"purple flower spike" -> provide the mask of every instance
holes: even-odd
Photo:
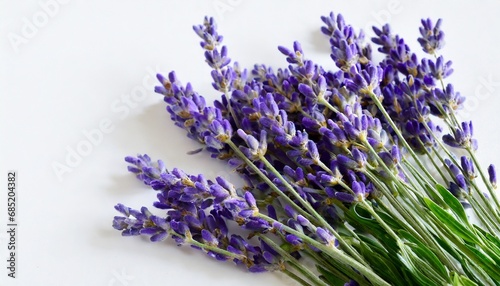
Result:
[[[316,95],[313,89],[308,85],[300,83],[298,87],[298,90],[305,96],[311,98],[316,98]]]
[[[230,195],[228,191],[219,185],[217,184],[215,184],[210,186],[210,194],[216,198],[216,203],[221,202],[225,199]]]
[[[336,192],[334,195],[336,199],[337,199],[342,202],[351,203],[355,201],[355,197],[351,194],[346,193],[342,192]]]
[[[302,240],[296,236],[291,234],[289,234],[285,236],[286,241],[293,245],[298,245],[302,244]]]
[[[285,68],[273,69],[264,65],[255,65],[250,74],[231,59],[213,18],[206,17],[203,23],[192,28],[200,39],[205,61],[210,67],[212,85],[221,97],[209,106],[204,98],[197,93],[189,83],[183,85],[174,73],[157,76],[159,82],[154,91],[162,95],[172,121],[182,129],[214,158],[226,161],[245,181],[239,188],[219,177],[209,181],[200,175],[189,175],[177,169],[168,170],[162,161],[153,161],[146,155],[125,158],[130,172],[156,192],[153,205],[162,211],[163,217],[154,216],[146,207],[136,210],[120,204],[115,207],[119,214],[113,220],[113,227],[126,236],[145,235],[152,241],[161,241],[170,237],[179,244],[188,244],[219,261],[230,260],[252,272],[284,270],[290,258],[280,257],[281,250],[298,259],[306,246],[317,253],[324,247],[307,245],[306,237],[329,247],[339,247],[339,243],[328,229],[340,227],[345,223],[354,222],[345,209],[352,209],[356,204],[383,197],[385,187],[380,190],[373,184],[380,179],[389,186],[396,180],[388,171],[408,182],[402,163],[404,152],[415,151],[418,156],[438,145],[433,135],[444,136],[442,141],[451,146],[469,150],[477,148],[477,141],[473,137],[473,126],[469,121],[456,126],[454,116],[465,100],[451,85],[443,87],[440,81],[453,73],[451,62],[434,53],[444,45],[444,35],[441,31],[441,20],[434,24],[428,19],[422,21],[420,44],[425,51],[433,55],[431,59],[419,59],[402,38],[392,33],[388,25],[373,29],[376,35],[373,41],[386,58],[372,62],[370,45],[364,42],[364,34],[346,23],[341,15],[331,13],[322,19],[321,33],[328,35],[335,71],[328,71],[305,56],[299,41],[288,47],[277,47],[289,63]],[[448,190],[467,208],[466,198],[477,175],[472,159],[462,157],[459,164],[447,160],[444,167],[451,175],[444,180],[449,184]],[[274,249],[263,241],[263,235],[273,236],[279,246],[283,242],[286,247]],[[497,187],[496,169],[491,165],[488,169],[490,185]],[[312,207],[327,224],[307,219]],[[236,225],[243,229],[248,238],[234,235]],[[440,124],[451,125],[450,132],[441,133],[443,129],[437,125],[436,116]],[[356,282],[344,278],[345,286],[357,286]],[[262,219],[261,213],[271,217],[270,221]],[[288,205],[281,195],[294,202]],[[268,162],[277,172],[269,172]],[[298,231],[293,236],[285,229]]]
[[[378,87],[381,80],[383,76],[383,70],[378,66],[370,65],[365,69],[359,72],[355,69],[351,69],[355,74],[352,80],[346,78],[346,85],[351,91],[362,94],[367,94],[373,92]]]
[[[276,220],[277,220],[277,215],[276,210],[273,205],[271,205],[271,204],[267,206],[268,216]]]
[[[335,245],[335,237],[331,235],[328,231],[320,227],[319,226],[316,230],[316,233],[318,236],[323,242],[324,243],[328,245]]]
[[[380,152],[378,155],[383,161],[386,166],[390,169],[392,169],[396,166],[395,165],[393,158],[391,154],[387,152]]]
[[[358,285],[360,284],[355,281],[354,280],[350,280],[350,281],[344,284],[344,286],[360,286]]]
[[[214,235],[207,230],[205,229],[204,228],[201,232],[202,237],[206,244],[212,245],[216,246],[218,243],[218,241]]]
[[[244,196],[247,203],[251,208],[253,208],[257,209],[257,206],[256,201],[252,193],[248,191],[247,191]]]
[[[352,154],[353,158],[357,163],[358,165],[357,167],[361,169],[362,167],[363,169],[366,164],[366,154],[362,152],[358,149],[357,148],[353,148],[352,150]]]
[[[346,156],[340,154],[338,155],[337,156],[337,162],[341,165],[346,167],[350,169],[354,169],[357,168],[358,164],[355,160],[353,160],[350,158]]]
[[[391,149],[391,154],[394,161],[394,163],[398,164],[401,160],[401,155],[399,147],[395,145],[393,145]]]
[[[309,157],[312,159],[313,163],[314,164],[318,164],[319,160],[320,162],[320,157],[317,146],[315,142],[311,140],[310,139],[307,143],[307,149]]]
[[[256,160],[262,156],[267,152],[267,133],[265,130],[261,130],[260,137],[260,141],[255,138],[254,136],[246,134],[242,129],[238,129],[237,133],[241,139],[243,139],[248,147],[240,146],[240,148],[247,157],[252,160]]]
[[[298,214],[296,210],[292,207],[289,205],[285,205],[284,210],[287,216],[294,219],[296,218]]]
[[[259,265],[254,265],[248,268],[248,270],[252,273],[258,273],[265,272],[267,271],[266,267]]]
[[[494,165],[491,165],[488,167],[489,179],[493,187],[496,188],[497,186],[497,181],[496,170]]]
[[[433,23],[430,19],[422,19],[421,24],[422,22],[422,27],[418,28],[422,37],[418,38],[418,41],[422,47],[425,52],[429,54],[435,54],[435,51],[441,49],[444,45],[444,34],[440,29],[442,21],[443,20],[439,19],[434,26]]]
[[[328,16],[321,16],[321,18],[322,22],[327,26],[322,26],[321,28],[321,32],[326,35],[329,36],[333,36],[334,32],[338,30],[342,31],[345,27],[345,23],[342,15],[338,13],[336,17],[332,11]]]
[[[348,44],[346,40],[341,40],[339,46],[340,47],[332,46],[331,58],[342,71],[349,71],[351,67],[353,67],[358,63],[359,57],[359,52],[356,43]]]
[[[382,30],[374,26],[372,28],[375,33],[377,37],[373,37],[371,40],[376,44],[382,46],[378,48],[378,51],[385,54],[390,54],[391,50],[396,46],[397,46],[397,41],[398,39],[394,37],[391,33],[390,27],[389,24],[384,24],[386,25],[382,26]]]
[[[262,233],[266,233],[271,227],[268,222],[260,218],[252,217],[245,222],[244,227],[244,228],[249,230],[258,232]]]
[[[472,121],[468,122],[462,122],[461,127],[463,128],[457,128],[453,130],[453,134],[447,134],[443,136],[443,142],[448,145],[452,147],[459,148],[470,148],[475,151],[478,147],[477,140],[473,138],[473,126]]]
[[[366,188],[364,183],[355,181],[355,182],[352,183],[352,189],[353,191],[356,195],[358,200],[361,200],[365,198],[366,194]]]
[[[465,157],[467,156],[462,156],[461,159],[461,166],[465,176],[472,180],[473,179],[476,177],[475,175],[473,162],[472,159]]]
[[[299,42],[295,41],[293,45],[294,49],[294,51],[292,51],[285,47],[281,46],[278,47],[278,50],[287,57],[286,59],[288,63],[293,64],[302,64],[304,60],[303,57],[303,51]]]
[[[467,190],[467,183],[465,178],[462,174],[458,174],[460,175],[457,175],[455,179],[457,183],[458,186],[465,190]]]
[[[301,224],[303,226],[309,226],[311,224],[309,220],[303,216],[302,215],[298,215],[297,218],[296,218],[300,225]]]
[[[218,141],[224,142],[232,138],[233,132],[231,125],[229,121],[225,119],[221,120],[215,120],[210,124],[209,129]]]
[[[435,64],[432,60],[428,60],[428,65],[432,75],[435,79],[439,80],[443,79],[447,77],[453,73],[453,69],[451,68],[452,62],[450,61],[444,63],[444,60],[442,56],[441,56],[437,58]]]

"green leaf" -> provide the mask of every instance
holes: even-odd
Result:
[[[483,230],[479,227],[475,226],[477,233],[480,238],[484,243],[484,244],[481,249],[499,265],[500,265],[500,247],[498,247],[497,242],[498,244],[498,239],[489,233]]]
[[[461,285],[466,286],[477,286],[479,285],[466,277],[462,276],[460,276]]]
[[[468,229],[453,216],[447,212],[431,200],[427,198],[424,198],[425,203],[435,216],[456,235],[468,242],[479,244],[479,241],[475,234]]]
[[[437,183],[436,188],[438,190],[442,197],[444,201],[450,208],[457,217],[464,223],[468,225],[469,225],[468,219],[464,209],[462,205],[456,197],[451,194],[449,190],[448,190],[443,186]]]
[[[431,286],[435,286],[435,284],[424,275],[423,275],[419,272],[417,267],[413,264],[412,260],[409,256],[404,250],[400,256],[399,254],[399,259],[407,269],[408,269],[412,276],[411,275],[411,280],[416,280],[418,283],[418,285]],[[400,284],[403,285],[405,284]]]
[[[317,265],[317,269],[320,274],[321,274],[320,278],[321,278],[330,285],[335,286],[342,286],[348,281],[344,281],[338,277],[321,266],[319,265]]]
[[[400,229],[403,229],[403,227],[390,215],[383,211],[379,208],[375,208],[375,210],[380,217],[382,218],[385,223],[391,227],[395,232]]]
[[[483,235],[483,239],[491,243],[493,248],[497,251],[498,255],[500,255],[500,239],[497,237],[485,231],[481,228],[475,225],[474,224],[475,229],[481,234]]]
[[[418,256],[432,266],[432,270],[433,269],[442,277],[447,280],[449,280],[449,275],[446,269],[443,264],[433,252],[425,245],[406,231],[401,230],[397,233],[403,238],[413,243],[415,245],[408,245]]]
[[[440,197],[439,196],[431,186],[427,184],[425,184],[426,190],[427,188],[427,193],[433,200],[435,202],[440,206],[445,206],[446,204],[444,200]]]
[[[467,276],[475,281],[480,285],[498,285],[498,283],[495,283],[489,275],[482,269],[474,264],[472,264],[466,259],[465,258],[462,262],[462,266]]]
[[[346,214],[349,219],[349,223],[358,230],[357,233],[365,232],[371,234],[382,242],[383,242],[386,247],[390,247],[397,250],[397,246],[395,241],[387,232],[371,215],[368,211],[359,206],[352,206]]]
[[[361,254],[379,275],[385,280],[394,285],[400,285],[404,284],[409,285],[405,281],[398,259],[397,253],[399,248],[388,251],[381,242],[374,237],[361,234],[358,234],[359,238],[365,243],[361,245]]]
[[[458,261],[462,261],[462,257],[460,253],[454,248],[455,246],[456,245],[450,246],[446,241],[444,238],[436,235],[433,235],[434,238],[440,246],[454,258]]]
[[[373,237],[366,235],[362,234],[358,234],[358,237],[365,243],[370,246],[371,249],[366,249],[369,251],[382,253],[386,253],[387,251],[383,245],[376,239]]]
[[[465,247],[466,247],[478,257],[483,264],[487,263],[493,265],[492,267],[495,269],[499,269],[500,272],[500,269],[497,265],[495,261],[482,250],[468,245],[466,243]]]
[[[454,273],[453,282],[452,286],[478,286],[478,284],[464,276]]]

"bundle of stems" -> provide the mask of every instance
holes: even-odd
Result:
[[[472,122],[459,122],[459,111],[465,99],[446,80],[452,72],[451,63],[438,54],[444,43],[441,21],[422,20],[418,42],[429,58],[418,59],[401,36],[393,35],[388,25],[373,28],[375,35],[371,40],[385,57],[377,64],[372,60],[372,50],[363,33],[346,24],[342,16],[331,13],[323,17],[321,30],[329,41],[335,70],[330,72],[307,58],[298,41],[290,48],[281,46],[277,48],[286,58],[288,67],[275,70],[262,64],[256,65],[249,71],[231,62],[213,18],[205,18],[203,24],[192,28],[200,38],[206,61],[211,68],[213,87],[223,96],[210,107],[189,83],[183,86],[174,72],[158,77],[161,84],[154,91],[163,95],[172,120],[203,147],[214,158],[225,161],[244,179],[245,185],[237,187],[220,176],[210,181],[202,175],[188,175],[179,169],[167,170],[163,161],[154,161],[147,155],[126,158],[131,172],[158,193],[153,207],[163,210],[162,215],[154,215],[145,207],[135,210],[120,204],[115,207],[123,215],[114,217],[113,226],[125,235],[146,235],[154,242],[172,238],[179,244],[187,244],[218,260],[230,260],[252,272],[280,271],[304,285],[500,285],[500,203],[496,190],[496,172],[492,164],[485,171],[478,163]],[[303,262],[304,258],[314,262],[314,270]]]

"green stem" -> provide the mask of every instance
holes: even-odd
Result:
[[[330,272],[339,278],[346,282],[351,279],[356,281],[360,286],[368,286],[370,285],[366,279],[349,266],[344,265],[335,260],[330,259],[326,259],[319,254],[313,251],[309,247],[304,251],[309,257],[318,262],[318,265]]]
[[[490,195],[492,199],[495,203],[497,210],[497,211],[500,210],[500,203],[498,199],[490,182],[485,175],[475,155],[475,152],[469,147],[467,148],[466,148],[476,167],[485,185],[486,185]],[[480,196],[485,196],[480,191]],[[498,213],[495,214],[498,216]]]
[[[407,178],[414,189],[417,190],[421,191],[426,192],[425,185],[425,180],[419,180],[419,178],[413,178],[411,175],[410,177],[408,173],[405,169],[400,162],[400,167],[405,177]],[[404,159],[403,158],[404,162],[403,162],[406,166],[407,161]]]
[[[475,155],[475,153],[470,147],[466,148],[466,149],[473,161],[475,166],[479,172],[481,177],[487,188],[497,208],[497,211],[493,210],[490,203],[487,200],[481,190],[480,191],[476,184],[475,188],[479,194],[481,199],[488,207],[497,220],[500,221],[498,210],[500,210],[500,204],[498,198],[495,194],[490,182],[487,179]],[[425,123],[424,125],[427,131],[431,135],[441,148],[458,168],[460,165],[455,158],[451,153],[430,129]],[[456,123],[455,127],[460,128],[457,120],[455,114],[451,111],[451,116]],[[452,125],[446,121],[447,125],[452,129]],[[453,179],[453,175],[449,169],[449,171]],[[440,157],[438,152],[434,152]],[[444,160],[440,159],[443,161],[444,165]]]
[[[332,260],[327,260],[322,257],[313,251],[307,248],[304,251],[310,258],[314,260],[316,264],[329,272],[333,274],[340,279],[344,281],[348,281],[350,278],[340,271],[339,271],[338,267],[335,267],[331,264]]]
[[[429,181],[425,179],[411,163],[406,160],[404,160],[404,164],[408,170],[414,178],[413,179],[417,180],[422,189],[427,195],[427,196],[432,198],[433,194],[429,191],[428,187],[432,185]],[[405,170],[404,175],[410,178],[412,177],[408,175],[406,171]]]
[[[495,232],[492,228],[488,221],[492,222],[495,226],[494,222],[489,219],[488,220],[485,218],[489,218],[486,211],[482,206],[472,195],[468,196],[467,197],[471,203],[475,206],[473,209],[477,216],[481,221],[483,225],[487,228],[490,233],[494,234]],[[497,229],[498,231],[498,227],[497,225]]]
[[[234,259],[239,259],[237,260],[243,261],[248,258],[244,255],[240,255],[220,248],[219,247],[206,244],[197,241],[191,238],[187,237],[186,236],[185,242],[192,245],[196,246],[202,249],[212,251]],[[178,235],[177,233],[174,234]]]
[[[381,190],[384,195],[389,201],[394,209],[395,208],[399,215],[403,217],[407,222],[401,221],[400,220],[400,224],[407,230],[416,236],[425,239],[422,233],[416,231],[420,229],[414,225],[418,223],[412,218],[412,215],[408,212],[410,209],[405,207],[392,195],[391,190],[385,188],[387,184],[385,184],[375,177],[375,175],[370,172],[366,172],[365,174],[370,180],[370,181],[374,183],[377,189]],[[393,215],[394,218],[397,218],[397,215]],[[382,202],[381,200],[377,200],[377,202]],[[384,203],[387,210],[389,209]]]
[[[420,138],[418,138],[419,143],[422,144],[424,151],[424,152],[427,156],[436,170],[439,174],[445,183],[446,181],[447,183],[447,179],[446,177],[442,171],[437,164],[432,156],[424,145],[424,144]]]
[[[426,214],[421,212],[413,215],[410,215],[407,211],[411,211],[411,208],[404,209],[396,199],[389,192],[386,196],[397,210],[410,224],[419,234],[419,235],[428,245],[434,249],[435,253],[439,258],[442,263],[446,265],[450,269],[454,270],[459,273],[461,272],[445,253],[436,241],[432,237],[421,223],[417,219],[418,217],[422,219],[426,217]],[[367,173],[370,180],[380,186],[380,182],[373,176],[368,172]],[[401,191],[405,190],[405,187],[398,183],[397,177],[395,183]],[[413,206],[417,207],[420,205],[417,201]]]
[[[495,280],[500,281],[500,275],[497,268],[490,265],[485,261],[479,257],[473,252],[468,249],[465,245],[462,240],[457,237],[447,226],[439,222],[438,218],[432,215],[430,216],[436,221],[436,225],[439,225],[440,227],[446,235],[447,239],[448,239],[452,242],[456,249],[463,253],[463,258],[466,258],[477,265],[477,267],[482,269],[487,272],[490,277]],[[482,246],[481,244],[478,246]]]
[[[498,226],[500,219],[498,215],[495,211],[493,207],[488,201],[473,179],[469,179],[472,188],[476,190],[476,192],[485,206],[488,208],[489,212],[485,211],[483,207],[480,202],[479,202],[474,198],[474,194],[467,195],[468,198],[474,199],[474,201],[469,200],[473,206],[474,210],[478,216],[478,217],[488,229],[492,229],[488,226],[485,218],[487,218],[496,228],[500,230]],[[437,157],[445,164],[444,160],[440,154],[433,147],[433,150]],[[453,174],[449,168],[446,168],[450,174],[451,177],[455,180]],[[484,214],[482,215],[478,214],[480,210]]]
[[[264,235],[260,234],[258,236],[267,244],[270,246],[280,255],[296,269],[303,275],[316,285],[323,286],[329,286],[325,282],[320,279],[317,275],[313,273],[306,267],[302,265],[293,257],[289,253],[284,250],[272,240]]]
[[[368,94],[383,115],[396,134],[403,145],[411,155],[412,156],[419,167],[434,184],[438,184],[437,183],[433,177],[422,164],[419,159],[418,157],[413,150],[406,141],[402,135],[399,129],[393,121],[389,114],[387,112],[378,98],[372,91]]]
[[[391,286],[373,271],[373,270],[357,261],[357,260],[347,255],[340,250],[336,248],[333,244],[326,245],[319,242],[307,236],[303,233],[298,231],[283,224],[280,224],[280,228],[283,230],[300,238],[305,242],[319,249],[332,258],[339,260],[339,262],[350,266],[354,268],[367,278],[370,281],[375,285],[386,286]],[[277,221],[263,214],[258,213],[258,217],[259,217],[271,223],[276,223]]]
[[[434,141],[438,143],[439,147],[444,151],[449,158],[455,165],[460,166],[459,162],[456,161],[455,157],[446,147],[431,129],[426,125],[428,124],[423,124],[424,127],[429,134],[433,137]],[[444,162],[443,160],[443,164],[445,164]],[[436,153],[438,154],[437,151]]]
[[[477,194],[480,198],[483,203],[487,208],[489,211],[490,218],[495,224],[499,224],[500,226],[500,219],[499,215],[496,210],[494,204],[493,206],[483,193],[479,190],[479,187],[474,180],[470,180],[471,187],[477,190],[477,192],[473,193],[471,191],[471,196],[475,194]]]
[[[318,99],[318,103],[319,103],[326,106],[327,108],[336,113],[340,113],[338,112],[340,111],[333,106],[327,101],[324,98],[320,97]]]
[[[253,170],[260,176],[265,183],[283,199],[292,207],[293,207],[302,215],[312,222],[318,223],[317,219],[300,207],[289,197],[278,188],[259,168],[243,154],[235,144],[230,140],[224,142],[229,145],[234,152]]]
[[[310,284],[294,273],[286,269],[282,271],[284,273],[294,280],[301,284],[303,286],[310,286]]]
[[[372,215],[391,236],[399,243],[401,242],[399,238],[393,231],[385,222],[382,218],[380,218],[371,205],[367,203],[363,198],[359,203],[366,208],[368,212]],[[345,189],[349,191],[352,195],[356,196],[355,192],[346,184],[341,180],[340,179],[337,183]],[[333,172],[321,162],[319,162],[319,166],[328,173],[333,174]]]
[[[484,214],[489,220],[493,222],[493,225],[497,225],[500,220],[499,214],[495,210],[491,204],[488,201],[473,179],[469,179],[471,186],[475,189],[479,196],[482,202],[486,205],[490,212],[484,212]],[[441,147],[450,158],[455,165],[460,166],[453,156],[449,152],[437,139],[434,134],[432,134]],[[433,147],[433,151],[443,164],[445,164],[444,160],[437,150]],[[478,161],[473,159],[476,158],[471,156],[472,159],[477,168],[480,169],[480,167],[477,162]],[[454,175],[448,167],[447,169],[452,179],[454,179]],[[477,202],[476,207],[482,208],[479,202]],[[471,197],[474,195],[472,193]]]
[[[263,162],[267,169],[277,177],[289,191],[300,203],[309,213],[319,221],[321,226],[325,227],[327,230],[331,232],[333,236],[337,239],[342,247],[357,260],[367,266],[367,264],[359,253],[336,232],[333,228],[314,208],[310,203],[303,199],[281,174],[279,173],[265,157],[261,156],[260,159]]]
[[[415,222],[414,227],[418,227],[424,239],[431,243],[431,244],[438,252],[441,259],[443,263],[447,262],[449,266],[453,269],[454,265],[444,253],[437,243],[433,239],[430,234],[428,234],[422,224],[415,219],[416,217],[423,219],[425,218],[425,212],[423,208],[419,202],[414,197],[414,195],[420,197],[421,195],[418,191],[413,189],[404,183],[402,183],[400,178],[395,176],[388,168],[380,157],[369,143],[365,139],[364,143],[365,147],[375,156],[384,170],[393,180],[396,185],[399,189],[404,194],[403,198],[409,199],[413,208],[417,213],[415,217],[410,216],[410,219]],[[430,188],[429,191],[434,192],[432,198],[440,198],[440,196],[434,188]]]
[[[413,194],[418,195],[418,191],[413,189],[409,186],[404,183],[402,183],[400,178],[395,176],[393,172],[386,166],[384,162],[370,144],[365,140],[364,142],[363,142],[365,146],[376,158],[385,172],[391,177],[393,181],[406,196],[403,198],[411,200],[416,209],[421,215],[422,211],[422,210],[419,203],[413,196]],[[409,190],[413,191],[411,192],[407,191]]]
[[[361,205],[365,207],[366,209],[375,219],[389,234],[391,236],[395,239],[399,246],[402,242],[398,235],[395,234],[391,227],[388,226],[385,222],[376,212],[372,207],[372,206],[365,201],[363,200],[361,203]]]
[[[432,147],[433,152],[441,162],[444,165],[442,166],[446,166],[446,164],[445,160],[442,155],[438,153],[440,152],[434,147]],[[452,179],[453,180],[455,180],[453,172],[450,170],[451,169],[447,167],[445,168]],[[447,152],[448,157],[451,159],[455,160],[454,158],[450,157],[449,156],[452,154],[448,155],[448,153]],[[445,147],[441,145],[443,144],[439,144],[442,149]],[[436,137],[435,140],[437,141]],[[445,152],[446,153],[447,149]],[[456,163],[455,161],[454,164]],[[438,143],[440,143],[439,141]]]
[[[389,234],[392,237],[398,242],[398,244],[402,243],[402,242],[398,236],[394,232],[391,227],[388,226],[385,222],[375,211],[371,205],[371,204],[367,203],[364,199],[364,198],[359,202],[375,219]],[[349,191],[352,195],[356,195],[354,191],[347,185],[343,182],[339,180],[339,185]]]

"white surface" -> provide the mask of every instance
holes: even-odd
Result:
[[[176,247],[172,242],[155,244],[139,238],[123,238],[111,226],[115,203],[121,202],[132,207],[150,206],[156,196],[127,172],[123,156],[140,152],[165,160],[169,167],[178,166],[189,172],[205,172],[209,178],[228,171],[222,164],[208,158],[204,153],[192,156],[185,153],[199,147],[170,122],[160,95],[152,93],[154,69],[165,73],[174,69],[183,82],[191,81],[200,93],[211,99],[219,96],[210,87],[209,67],[205,65],[198,38],[191,30],[191,25],[201,23],[204,15],[216,16],[231,58],[250,68],[254,63],[265,63],[277,67],[287,64],[275,47],[281,45],[291,46],[293,40],[301,40],[307,56],[323,64],[324,68],[335,68],[330,60],[327,40],[319,33],[320,17],[332,10],[343,13],[348,22],[359,28],[389,20],[394,30],[403,35],[414,51],[420,51],[417,41],[419,21],[422,17],[443,18],[447,44],[443,51],[445,58],[453,60],[455,72],[450,79],[458,90],[469,97],[468,113],[474,121],[480,143],[480,159],[485,164],[492,162],[499,164],[500,76],[499,29],[498,2],[420,1],[416,4],[403,1],[247,1],[234,0],[194,1],[91,1],[65,0],[45,23],[39,1],[1,1],[0,6],[0,187],[0,221],[4,230],[6,219],[6,171],[12,169],[19,171],[18,279],[6,278],[6,232],[0,232],[0,285],[114,285],[127,286],[150,285],[293,285],[290,281],[276,274],[252,275],[227,263],[218,263],[187,247]],[[112,121],[113,131],[103,135],[102,141],[92,147],[92,151],[59,180],[53,169],[54,161],[66,165],[67,148],[75,149],[86,140],[84,132],[98,128],[101,120]],[[144,98],[132,102],[129,108],[123,100],[132,92],[148,89]],[[43,26],[31,34],[22,31],[26,20],[32,23],[34,15]],[[28,37],[17,48],[10,43],[11,33]],[[489,78],[495,83],[487,87],[483,82]],[[120,278],[123,271],[130,279]]]

